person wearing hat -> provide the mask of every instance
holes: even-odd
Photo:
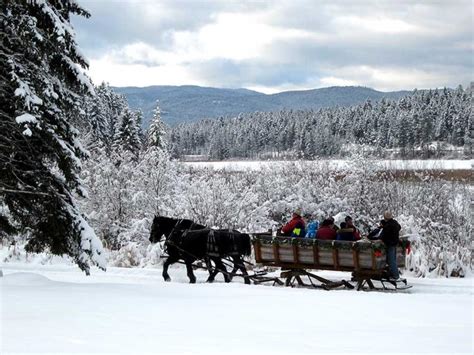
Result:
[[[385,211],[383,216],[384,216],[385,223],[381,237],[382,240],[386,246],[387,252],[387,263],[389,267],[390,279],[397,280],[400,278],[398,269],[397,262],[396,250],[399,243],[399,234],[401,227],[399,223],[394,219],[392,215],[389,211]]]
[[[304,237],[305,235],[305,224],[304,220],[301,215],[302,215],[301,209],[297,208],[292,214],[292,218],[286,225],[281,228],[281,231],[282,235],[290,236],[295,237]]]

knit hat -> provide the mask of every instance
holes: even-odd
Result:
[[[301,217],[302,216],[302,212],[301,208],[296,208],[294,212],[294,214],[295,214]]]

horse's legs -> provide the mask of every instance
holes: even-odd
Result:
[[[162,274],[165,281],[171,281],[171,279],[168,273],[168,269],[170,265],[178,261],[178,258],[177,258],[173,256],[168,256],[168,257],[163,265],[163,270]]]
[[[236,265],[240,266],[240,269],[242,273],[244,276],[244,280],[245,284],[250,284],[250,280],[248,277],[248,272],[247,272],[243,258],[240,256],[238,256],[238,264]]]
[[[233,261],[234,265],[232,272],[232,276],[238,270],[240,270],[241,271],[244,278],[244,282],[247,284],[250,284],[250,280],[249,280],[247,271],[245,267],[244,262],[241,256],[232,256]]]
[[[188,260],[186,260],[185,263],[186,263],[187,275],[190,280],[190,283],[196,283],[196,278],[193,272],[192,265],[192,261]]]
[[[238,262],[239,262],[238,257],[234,256],[230,257],[232,258],[233,264],[233,268],[230,275],[230,276],[231,281],[233,277],[238,269],[240,269]]]
[[[209,272],[209,276],[206,282],[212,283],[214,280],[218,272],[217,268],[213,268],[212,265],[211,261],[207,256],[205,260],[207,268]]]
[[[217,257],[213,259],[216,265],[216,272],[219,271],[223,273],[224,279],[226,283],[230,282],[231,280],[228,275],[227,270],[225,266],[220,258]]]

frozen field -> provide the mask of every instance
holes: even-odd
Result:
[[[474,162],[474,160],[374,160],[373,162],[376,168],[380,170],[470,170]],[[195,167],[211,167],[215,169],[244,170],[256,170],[277,165],[283,166],[294,163],[296,161],[220,161],[216,162],[187,162],[184,164]],[[334,159],[332,160],[302,161],[295,163],[335,170],[340,170],[348,167],[348,160]]]
[[[189,285],[182,267],[170,268],[171,283],[162,282],[161,269],[132,269],[110,268],[106,273],[96,270],[88,278],[75,267],[67,265],[42,265],[9,263],[2,266],[4,276],[0,277],[1,297],[1,354],[24,353],[117,353],[140,354],[146,353],[175,354],[242,354],[391,353],[418,353],[473,354],[473,279],[408,279],[414,287],[402,293],[362,292],[350,290],[336,290],[330,291],[264,286],[248,286],[239,282],[206,284],[204,273],[196,272],[199,284]],[[336,278],[349,275],[325,272],[325,277]]]

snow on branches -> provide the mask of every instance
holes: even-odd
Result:
[[[83,191],[78,174],[81,167],[81,158],[87,155],[78,139],[78,132],[71,124],[81,107],[81,97],[93,90],[91,82],[84,74],[87,63],[76,47],[74,31],[70,23],[70,15],[75,14],[88,17],[88,13],[71,0],[46,1],[42,0],[26,1],[6,1],[2,13],[2,31],[3,45],[0,57],[0,72],[4,102],[0,108],[0,206],[5,204],[10,210],[8,218],[23,229],[29,230],[27,248],[31,251],[49,250],[54,254],[66,254],[74,258],[84,271],[89,272],[90,262],[105,268],[105,263],[98,256],[101,252],[101,243],[76,207],[76,194]]]

